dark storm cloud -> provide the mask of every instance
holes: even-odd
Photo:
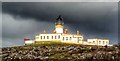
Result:
[[[114,3],[40,3],[36,2],[38,3],[3,3],[3,11],[4,13],[8,13],[14,15],[16,18],[16,16],[20,16],[24,18],[34,18],[38,20],[38,21],[43,20],[50,21],[55,19],[59,14],[63,16],[64,18],[65,23],[76,24],[81,24],[77,26],[84,26],[86,28],[91,30],[95,32],[101,32],[105,33],[107,32],[111,32],[113,31],[109,25],[113,24],[114,23],[116,22],[112,20],[116,20],[116,16],[115,18],[116,12],[112,11],[112,10],[116,9],[117,11],[116,4]]]
[[[120,0],[118,3],[118,37],[119,39],[118,38],[120,44]]]
[[[2,45],[2,2],[0,2],[0,48]]]
[[[32,35],[33,34],[36,32],[40,31],[40,32],[44,30],[45,29],[49,31],[54,29],[54,22],[56,18],[58,15],[62,15],[63,18],[65,23],[65,28],[69,28],[70,32],[76,32],[76,30],[80,30],[81,33],[85,35],[85,36],[89,38],[92,37],[100,37],[98,36],[109,38],[112,40],[118,39],[117,38],[117,29],[118,23],[117,25],[118,20],[117,13],[117,3],[113,2],[99,3],[94,2],[90,3],[84,2],[80,3],[76,2],[68,2],[70,3],[64,2],[53,2],[55,3],[49,2],[14,2],[15,3],[7,2],[3,2],[2,8],[4,16],[3,14],[3,16],[5,21],[3,21],[3,37],[12,38],[13,36],[13,38],[17,36],[19,37],[19,36],[23,37],[22,35],[26,36],[26,34]],[[22,32],[20,29],[18,28],[22,28]],[[14,32],[14,30],[16,31],[18,32]],[[49,27],[49,28],[47,27],[48,25]],[[12,34],[14,35],[11,35]]]
[[[45,21],[36,22],[35,19],[30,19],[32,18],[26,19],[21,19],[23,18],[18,19],[17,17],[17,19],[12,16],[13,15],[7,14],[2,14],[2,20],[3,18],[2,25],[2,38],[3,42],[2,43],[3,47],[8,46],[23,45],[24,43],[23,38],[27,37],[31,39],[34,39],[35,35],[39,33],[41,33],[45,30],[50,33],[51,33],[54,28],[54,23],[44,22]]]

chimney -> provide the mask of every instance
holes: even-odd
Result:
[[[65,29],[64,33],[67,34],[68,34],[68,29]]]
[[[44,34],[46,34],[46,31],[44,29]]]
[[[56,33],[55,29],[53,32],[54,33]]]
[[[24,41],[29,40],[31,39],[28,38],[24,38]]]
[[[79,33],[78,29],[76,35],[80,35],[80,31]]]

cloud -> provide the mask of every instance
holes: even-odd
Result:
[[[98,37],[103,37],[108,38],[114,42],[114,41],[117,42],[118,24],[118,14],[117,16],[118,10],[117,3],[113,2],[99,3],[92,2],[92,3],[85,2],[81,3],[75,2],[77,3],[68,2],[70,3],[64,2],[60,3],[60,2],[53,3],[47,2],[13,2],[15,3],[7,2],[3,2],[3,6],[2,4],[3,10],[3,23],[2,21],[3,29],[3,37],[6,41],[10,42],[10,40],[14,39],[18,40],[22,43],[24,43],[20,41],[20,40],[25,37],[29,37],[33,39],[34,39],[34,35],[39,32],[43,32],[43,30],[45,30],[49,33],[51,33],[54,29],[54,22],[58,15],[62,15],[63,19],[65,23],[65,28],[68,28],[70,33],[75,33],[77,29],[78,30],[87,37],[89,38]]]
[[[93,27],[93,26],[97,29],[97,28],[103,27],[109,25],[111,25],[112,21],[112,20],[116,19],[116,15],[117,11],[113,12],[115,11],[111,11],[114,10],[112,9],[117,10],[116,6],[118,5],[115,3],[11,3],[13,4],[9,3],[4,3],[3,6],[3,12],[6,12],[14,15],[15,17],[19,15],[20,16],[24,18],[29,18],[29,17],[31,18],[32,17],[38,20],[38,21],[42,20],[45,21],[45,20],[49,21],[54,20],[54,18],[60,14],[64,17],[64,21],[67,23],[80,23],[82,27],[82,24],[87,24],[85,25],[89,28]],[[103,24],[105,24],[100,26],[98,24],[98,23]],[[88,24],[87,22],[90,22],[91,25]],[[107,25],[106,22],[107,22],[109,21],[109,22]],[[99,26],[95,26],[93,25],[97,25]],[[103,29],[106,30],[106,28]],[[32,9],[31,7],[32,4]],[[92,27],[88,27],[90,26],[91,26]],[[101,29],[98,29],[99,30]]]
[[[12,16],[8,14],[3,14],[2,17],[3,15],[2,28],[2,34],[3,32],[2,37],[3,42],[2,43],[4,48],[4,46],[19,45],[23,45],[24,43],[23,38],[25,37],[29,37],[30,39],[34,39],[35,35],[39,33],[43,33],[44,29],[45,30],[49,33],[52,32],[53,29],[52,28],[54,27],[54,23],[44,22],[45,21],[37,22],[33,19],[24,19],[20,18],[19,20],[17,17],[17,19]]]
[[[2,47],[2,2],[0,2],[0,47]]]
[[[5,21],[2,21],[3,25],[2,24],[3,33],[3,37],[12,37],[13,34],[13,37],[20,37],[24,35],[22,34],[34,34],[34,32],[39,32],[37,31],[42,32],[45,28],[47,31],[49,25],[49,27],[54,27],[52,26],[51,25],[49,22],[40,21],[42,22],[37,22],[33,19],[16,19],[12,16],[8,14],[3,14],[3,20]]]
[[[119,37],[118,41],[120,44],[120,1],[118,4],[118,20],[119,18],[118,23],[118,39]]]

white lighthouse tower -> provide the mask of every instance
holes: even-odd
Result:
[[[63,19],[62,20],[61,15],[58,15],[60,16],[56,19],[55,26],[55,32],[58,33],[63,33],[64,29],[63,31],[63,24],[64,26]]]

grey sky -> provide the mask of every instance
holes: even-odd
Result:
[[[62,15],[63,18],[65,23],[65,28],[68,28],[70,34],[71,33],[75,33],[77,31],[75,30],[80,30],[80,31],[85,37],[86,38],[91,38],[98,37],[96,38],[102,37],[110,39],[111,43],[117,43],[118,39],[118,23],[118,6],[117,2],[103,2],[99,3],[95,2],[89,3],[91,2],[77,2],[71,3],[73,2],[65,3],[66,2],[60,3],[61,2],[57,3],[58,2],[54,3],[46,2],[47,3],[41,2],[37,2],[31,3],[33,2],[26,3],[24,2],[20,3],[15,2],[17,3],[3,3],[3,18],[2,26],[3,34],[3,44],[4,46],[9,45],[7,46],[16,45],[23,45],[24,41],[23,40],[24,37],[29,37],[33,39],[34,39],[34,36],[36,33],[40,33],[44,31],[42,30],[46,30],[49,33],[53,31],[54,29],[54,22],[56,18],[58,15]]]
[[[0,47],[2,47],[2,2],[0,2]]]

